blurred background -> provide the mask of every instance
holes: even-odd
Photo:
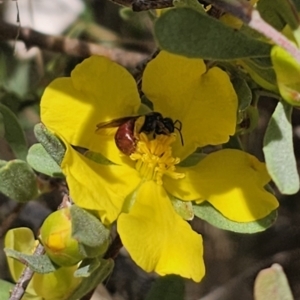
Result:
[[[4,104],[14,112],[26,133],[28,147],[36,142],[33,132],[34,125],[39,122],[39,102],[44,89],[54,78],[69,75],[74,66],[93,53],[107,56],[126,67],[136,77],[144,61],[157,50],[153,33],[153,23],[156,17],[156,12],[133,12],[128,8],[123,8],[107,0],[98,1],[94,0],[32,0],[12,1],[0,1],[0,103]],[[203,235],[205,248],[206,276],[202,282],[198,284],[186,280],[186,300],[203,299],[207,300],[226,299],[253,299],[253,283],[258,272],[276,262],[282,265],[290,283],[295,299],[300,299],[300,221],[299,194],[289,197],[280,195],[275,189],[281,205],[277,222],[265,232],[252,235],[236,234],[220,230],[196,218],[191,222],[194,229]],[[37,173],[40,186],[49,191],[41,197],[26,204],[19,204],[0,193],[0,233],[1,237],[0,270],[1,279],[11,280],[3,251],[3,238],[9,228],[24,226],[31,228],[37,236],[39,228],[46,216],[56,209],[61,201],[61,192],[64,188],[63,180],[48,177]],[[123,300],[144,300],[156,277],[156,274],[147,274],[136,266],[123,249],[116,260],[116,268],[104,286],[100,286],[92,299]],[[242,141],[247,151],[263,160],[262,146],[263,136],[270,117],[276,105],[276,100],[262,98],[259,103],[259,126],[250,134],[244,135]],[[4,129],[0,115],[0,160],[12,160],[14,156],[4,137]],[[300,154],[300,112],[295,110],[293,117],[295,151],[298,161]]]

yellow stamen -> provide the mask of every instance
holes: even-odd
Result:
[[[170,145],[174,142],[176,138],[176,134],[166,135],[159,135],[154,139],[149,140],[145,133],[139,134],[136,150],[133,154],[129,155],[131,159],[136,161],[136,169],[140,172],[141,176],[147,180],[155,180],[158,184],[162,185],[162,178],[164,174],[171,177],[174,179],[178,179],[183,178],[186,174],[175,172],[175,165],[179,163],[181,159],[172,157],[172,148]]]

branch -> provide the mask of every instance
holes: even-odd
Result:
[[[27,287],[29,283],[33,276],[34,272],[27,266],[26,267],[23,271],[14,288],[9,299],[10,300],[20,300],[24,294]],[[34,255],[40,255],[44,254],[44,248],[40,243],[35,250]]]
[[[84,42],[77,39],[68,38],[61,36],[52,36],[38,32],[29,28],[19,28],[19,26],[5,23],[0,20],[0,41],[15,40],[17,38],[25,43],[27,48],[34,46],[50,51],[63,53],[72,56],[85,58],[94,55],[101,55],[109,58],[128,68],[132,68],[134,67],[143,60],[147,58],[147,54],[143,54],[133,51],[129,51],[119,48],[109,48],[97,44]]]
[[[134,10],[132,11],[138,11],[136,12],[143,11],[153,9],[160,9],[169,7],[173,7],[173,0],[110,0],[113,2],[120,5],[130,7]]]
[[[275,44],[280,46],[293,56],[300,64],[300,52],[298,48],[288,39],[284,35],[262,19],[258,11],[254,8],[247,1],[233,0],[208,0],[211,4],[216,6],[232,14],[240,19],[250,27],[259,32],[274,42]]]

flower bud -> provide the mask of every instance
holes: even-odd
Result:
[[[53,262],[60,266],[70,266],[74,265],[83,259],[84,255],[80,253],[79,248],[79,244],[77,240],[72,237],[72,228],[71,217],[69,208],[64,208],[53,213],[47,217],[42,226],[40,232],[40,239],[44,246],[47,254]]]

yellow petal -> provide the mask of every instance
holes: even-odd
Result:
[[[227,74],[217,67],[213,67],[206,72],[206,67],[202,59],[192,59],[176,55],[161,51],[158,56],[147,65],[143,77],[143,90],[147,97],[153,102],[155,111],[159,111],[165,116],[170,117],[174,120],[179,120],[182,124],[182,133],[184,141],[184,147],[181,146],[179,138],[177,141],[175,155],[182,158],[192,153],[197,147],[201,147],[210,144],[220,144],[228,141],[230,135],[234,134],[236,124],[237,102],[237,97]]]
[[[83,208],[99,211],[101,219],[104,224],[110,224],[115,221],[121,211],[125,198],[139,185],[140,179],[139,175],[136,170],[126,165],[104,165],[98,164],[93,161],[86,158],[71,147],[67,145],[67,150],[61,166],[63,171],[66,176],[67,181],[70,191],[70,195],[73,201],[79,206]]]
[[[176,274],[187,278],[191,278],[198,283],[201,280],[205,272],[203,257],[202,237],[192,230],[189,224],[176,214],[164,189],[159,185],[152,181],[146,181],[138,191],[136,201],[131,210],[128,214],[121,214],[118,220],[118,231],[121,237],[121,240],[135,262],[142,268],[148,272],[154,271],[161,275],[172,274]]]
[[[278,201],[273,195],[265,190],[264,186],[271,180],[264,164],[260,162],[253,156],[239,150],[227,149],[209,154],[194,167],[190,168],[178,168],[179,172],[185,171],[186,177],[180,180],[174,181],[164,178],[164,185],[168,192],[181,199],[188,200],[195,200],[198,194],[199,201],[207,200],[227,218],[237,222],[251,222],[263,218],[278,207]]]
[[[46,89],[43,95],[41,103],[41,119],[47,128],[63,137],[70,144],[90,149],[91,151],[100,152],[104,155],[112,150],[102,151],[107,145],[101,141],[99,136],[95,134],[96,124],[125,116],[136,115],[140,102],[135,82],[133,78],[127,70],[106,58],[98,56],[92,56],[84,61],[75,68],[69,78],[60,78],[53,81]],[[114,143],[112,135],[109,140]]]

